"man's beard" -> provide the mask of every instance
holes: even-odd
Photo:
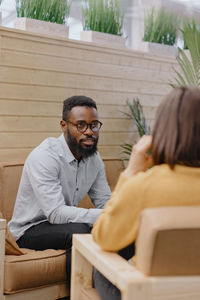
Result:
[[[82,159],[87,158],[93,155],[97,152],[97,148],[98,138],[91,137],[85,138],[87,139],[89,138],[93,140],[94,142],[94,144],[90,146],[85,146],[84,148],[81,144],[82,141],[84,141],[84,139],[81,139],[78,143],[74,136],[70,134],[69,128],[67,131],[67,141],[69,148],[73,149]]]

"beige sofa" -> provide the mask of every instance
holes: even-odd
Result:
[[[66,256],[64,250],[56,250],[50,249],[43,251],[37,251],[26,249],[19,249],[8,230],[5,233],[6,224],[5,220],[0,219],[0,240],[1,244],[0,251],[0,299],[23,300],[21,299],[36,300],[54,300],[69,295],[69,293],[66,281],[65,264]],[[0,163],[0,210],[7,222],[11,218],[23,166],[23,161],[19,162]],[[124,169],[123,161],[117,158],[104,158],[105,169],[109,185],[113,189],[120,173]],[[91,202],[87,196],[81,203],[82,207],[91,207]],[[6,237],[6,244],[5,241],[5,235]]]
[[[138,235],[136,245],[136,254],[133,265],[125,260],[116,253],[103,252],[100,248],[93,240],[91,234],[81,235],[77,234],[73,236],[72,265],[71,292],[71,300],[99,300],[96,290],[92,286],[92,267],[95,267],[116,286],[120,289],[122,296],[122,300],[200,300],[200,206],[182,207],[170,207],[152,208],[144,210],[141,215]]]

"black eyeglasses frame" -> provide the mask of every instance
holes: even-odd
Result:
[[[103,123],[98,120],[93,121],[98,123],[100,127],[99,128],[97,127],[92,128],[93,125],[94,127],[94,123],[89,123],[89,124],[84,121],[82,121],[79,123],[75,123],[68,120],[65,120],[66,123],[69,123],[76,127],[78,132],[85,133],[83,132],[87,131],[88,127],[90,127],[90,130],[95,133],[99,131],[103,124]],[[85,123],[86,127],[84,130],[82,130],[77,126],[80,125],[82,123]]]

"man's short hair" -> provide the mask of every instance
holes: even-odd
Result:
[[[73,96],[69,98],[65,100],[64,99],[63,106],[63,110],[62,119],[66,121],[68,120],[68,118],[69,114],[73,107],[79,106],[83,106],[92,107],[96,109],[97,110],[96,102],[91,98],[84,96]]]

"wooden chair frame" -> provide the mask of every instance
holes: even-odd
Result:
[[[120,289],[122,296],[122,300],[200,300],[200,276],[160,276],[154,277],[150,276],[146,276],[138,270],[137,270],[135,266],[129,263],[117,254],[103,251],[93,240],[90,234],[81,235],[76,233],[73,237],[72,264],[71,289],[71,300],[91,300],[100,299],[96,292],[92,287],[92,268],[94,267],[98,270],[115,285]]]

